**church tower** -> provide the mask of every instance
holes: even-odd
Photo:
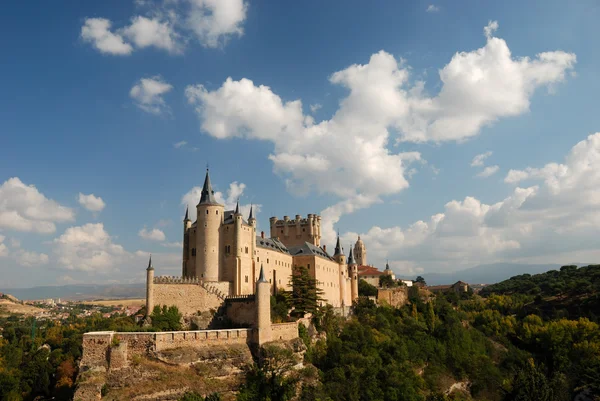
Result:
[[[367,255],[366,248],[364,243],[358,235],[358,239],[355,245],[354,250],[354,257],[355,255],[357,265],[362,266],[366,266],[367,264]]]
[[[197,206],[196,239],[196,276],[206,281],[212,282],[219,281],[220,261],[219,245],[220,243],[220,228],[223,220],[224,206],[218,203],[215,198],[211,183],[208,168],[207,170],[204,183],[199,202]]]

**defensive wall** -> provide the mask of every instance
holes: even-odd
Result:
[[[390,306],[398,308],[404,305],[408,302],[408,287],[403,285],[398,287],[392,288],[379,288],[377,295],[377,303],[381,305],[386,304]]]
[[[162,276],[153,279],[152,286],[152,305],[165,305],[170,306],[175,305],[183,315],[193,315],[201,311],[217,310],[222,304],[224,299],[229,293],[229,282],[217,282],[205,283],[201,280],[197,278],[185,278]]]
[[[80,364],[82,371],[94,368],[117,369],[129,366],[133,356],[151,356],[156,352],[179,348],[193,348],[197,349],[208,348],[218,345],[224,346],[241,344],[251,346],[256,343],[256,329],[244,328],[238,329],[187,331],[161,332],[119,332],[109,331],[85,333],[83,337],[83,355]],[[297,322],[272,325],[273,340],[292,340],[298,337],[298,326]]]

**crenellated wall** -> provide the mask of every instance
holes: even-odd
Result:
[[[183,315],[193,315],[200,311],[208,311],[212,309],[217,310],[223,302],[224,294],[219,288],[213,288],[214,283],[207,284],[206,287],[198,283],[181,283],[176,280],[168,281],[161,277],[157,277],[154,281],[153,300],[153,305],[159,305],[176,306]],[[187,279],[178,279],[182,281]]]

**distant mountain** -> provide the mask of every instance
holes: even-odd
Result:
[[[117,299],[124,298],[145,298],[145,283],[136,283],[134,284],[100,285],[88,285],[84,284],[57,286],[44,286],[29,288],[0,288],[0,292],[10,294],[22,300],[40,300],[52,298],[54,299],[59,298],[67,300]]]
[[[451,284],[457,281],[461,280],[470,284],[493,284],[510,278],[517,275],[526,274],[536,274],[545,272],[551,270],[557,270],[563,265],[559,264],[526,264],[504,263],[495,263],[493,264],[479,265],[469,269],[448,273],[423,273],[422,275],[425,279],[428,285],[434,285]],[[580,266],[587,264],[573,263]]]

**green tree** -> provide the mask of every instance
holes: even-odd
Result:
[[[162,331],[174,331],[181,330],[181,322],[182,316],[177,307],[173,306],[168,307],[167,305],[163,305],[162,308],[156,304],[151,315],[152,327]]]
[[[415,280],[416,283],[420,283],[421,284],[426,285],[426,283],[425,279],[421,276],[417,276]]]
[[[385,288],[390,288],[397,287],[398,283],[389,275],[381,275],[379,278],[379,286]]]
[[[359,296],[377,296],[378,291],[376,287],[370,284],[366,281],[363,279],[359,279],[358,286],[358,290]]]
[[[293,308],[292,315],[301,317],[308,313],[317,314],[320,304],[323,300],[322,295],[323,291],[318,288],[316,280],[310,276],[308,269],[303,266],[294,267],[294,272],[291,278],[292,290],[289,299],[290,304]]]

